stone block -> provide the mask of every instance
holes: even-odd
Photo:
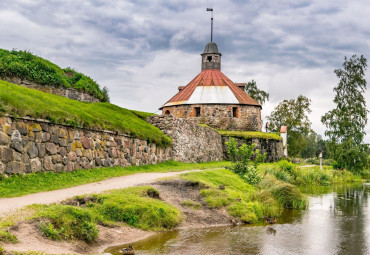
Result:
[[[26,173],[26,165],[23,163],[14,161],[9,163],[8,163],[6,171],[7,174],[17,174]]]
[[[72,151],[67,154],[68,156],[69,161],[75,161],[77,158],[77,154],[74,152]]]
[[[42,158],[45,157],[46,151],[46,146],[43,144],[37,143],[36,146],[38,150],[38,157]]]
[[[42,165],[40,159],[36,158],[34,158],[30,160],[30,171],[33,172],[38,172],[42,170]]]
[[[38,155],[38,151],[37,147],[34,142],[32,142],[28,145],[27,152],[27,153],[31,159],[36,158]]]
[[[2,132],[0,132],[0,146],[3,145],[7,146],[8,144],[9,146],[10,140],[10,139],[8,135]]]
[[[57,173],[63,172],[64,168],[65,168],[63,164],[59,163],[57,163],[56,165],[55,163],[55,168],[54,168]]]
[[[69,144],[68,143],[67,139],[61,138],[59,140],[59,145],[65,147]]]
[[[21,133],[17,130],[13,130],[11,136],[11,141],[14,142],[22,142],[22,138]]]
[[[59,154],[64,157],[65,156],[67,155],[67,149],[64,147],[60,147],[59,150]]]
[[[58,147],[53,143],[47,143],[46,146],[46,150],[49,154],[53,155],[57,153],[58,149]]]
[[[54,169],[54,164],[52,162],[52,157],[50,156],[48,156],[44,158],[44,161],[43,166],[46,171],[53,171]]]
[[[50,141],[55,144],[58,144],[59,142],[59,136],[57,135],[51,135],[51,137]]]
[[[25,136],[28,135],[28,125],[22,122],[18,122],[17,124],[16,122],[16,128],[15,126],[16,130],[17,130],[21,133],[20,134]]]
[[[66,129],[62,128],[60,128],[57,133],[60,139],[61,138],[67,139],[68,135],[68,133]]]
[[[89,138],[85,137],[83,137],[81,141],[83,146],[85,149],[89,149],[91,147],[91,143]]]
[[[3,147],[5,148],[0,148],[0,157],[2,161],[6,163],[6,162],[10,162],[13,161],[14,157],[13,156],[13,150],[10,148]]]
[[[42,133],[42,142],[48,142],[51,138],[51,137],[50,133],[46,132]]]

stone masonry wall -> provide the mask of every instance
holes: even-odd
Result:
[[[281,140],[277,140],[257,138],[247,139],[243,138],[233,137],[237,142],[238,146],[240,146],[244,143],[250,144],[254,143],[256,146],[255,148],[260,150],[261,153],[267,153],[266,157],[266,161],[269,162],[274,162],[278,161],[284,156],[283,151],[283,143]],[[230,137],[226,136],[222,136],[223,144],[223,151],[224,149],[225,158],[228,158],[227,157],[226,148],[227,150],[226,142],[228,142],[230,138]]]
[[[226,130],[255,131],[261,131],[262,126],[261,119],[261,108],[257,106],[241,105],[220,105],[216,104],[208,105],[200,104],[198,105],[188,105],[168,106],[163,108],[163,114],[169,114],[179,118],[191,119],[196,121],[199,123],[203,123],[217,129]],[[200,107],[200,117],[196,117],[196,107]],[[233,107],[237,107],[236,116],[237,117],[233,117]]]
[[[170,115],[161,115],[159,116],[153,116],[148,118],[148,122],[156,126],[173,139],[172,154],[172,158],[177,161],[188,162],[198,162],[217,161],[224,160],[221,136],[215,131],[209,128],[198,125],[196,122],[174,117]]]
[[[61,172],[64,171],[72,171],[76,169],[87,169],[105,166],[122,166],[139,165],[162,162],[171,159],[171,148],[160,148],[153,144],[149,144],[145,141],[107,131],[97,131],[75,128],[52,124],[45,121],[39,121],[28,119],[18,120],[8,117],[0,117],[0,174],[15,174],[45,171]]]
[[[98,99],[91,95],[87,93],[82,92],[72,88],[67,88],[50,86],[46,85],[41,85],[25,80],[23,80],[17,77],[8,77],[6,78],[1,78],[5,80],[5,81],[20,85],[27,88],[34,89],[48,93],[57,95],[62,96],[67,98],[81,101],[86,102],[94,103],[95,102],[100,102]]]

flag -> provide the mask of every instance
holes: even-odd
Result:
[[[207,8],[206,11],[213,11],[213,8]]]

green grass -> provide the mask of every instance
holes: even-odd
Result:
[[[82,240],[88,243],[93,243],[98,236],[99,230],[97,225],[111,226],[123,224],[124,223],[134,227],[146,230],[153,230],[157,231],[171,229],[175,227],[182,221],[183,217],[182,213],[175,207],[155,197],[153,199],[153,194],[159,195],[158,191],[150,187],[143,186],[141,187],[134,187],[85,196],[79,196],[68,201],[85,201],[85,203],[77,206],[57,204],[47,205],[33,205],[32,208],[36,210],[33,219],[39,221],[39,227],[43,235],[53,240]]]
[[[73,88],[89,93],[103,102],[109,102],[108,90],[106,88],[100,89],[100,86],[93,80],[89,77],[70,68],[63,69],[47,60],[34,55],[27,51],[19,51],[13,50],[11,51],[0,49],[0,78],[12,77],[16,77],[37,83],[41,85],[49,85],[57,87]]]
[[[0,242],[7,242],[14,243],[18,242],[18,241],[17,237],[13,235],[9,232],[8,231],[0,230]]]
[[[203,169],[227,166],[231,163],[223,161],[219,162],[195,163],[184,163],[172,161],[168,161],[155,165],[134,166],[128,167],[114,167],[85,170],[78,170],[71,172],[65,172],[59,173],[47,172],[35,173],[24,175],[15,175],[5,178],[0,179],[0,197],[15,197],[38,192],[61,189],[83,184],[95,182],[109,178],[139,173],[156,172],[166,172],[187,170],[196,169]]]
[[[223,136],[234,137],[249,139],[255,138],[259,138],[269,140],[277,140],[279,141],[283,139],[278,135],[273,133],[268,133],[253,131],[233,131],[221,130],[217,130],[217,132]]]
[[[329,185],[345,183],[357,182],[361,182],[363,181],[361,177],[353,174],[351,172],[344,170],[335,170],[328,166],[323,166],[323,169],[321,171],[319,166],[309,167],[300,167],[284,160],[277,163],[273,163],[261,164],[258,168],[259,171],[263,173],[268,173],[274,175],[278,179],[290,183],[294,185]]]
[[[182,205],[186,207],[193,208],[191,209],[197,210],[202,207],[201,203],[197,202],[198,201],[189,200],[185,200],[181,202],[181,206]]]
[[[182,178],[195,182],[199,182],[203,184],[204,188],[201,189],[200,193],[209,207],[218,209],[225,208],[231,216],[236,217],[247,223],[254,223],[262,221],[265,219],[279,216],[284,208],[290,208],[291,203],[295,208],[303,208],[302,203],[303,205],[302,197],[304,201],[306,201],[304,196],[300,193],[299,189],[287,183],[286,184],[294,187],[291,197],[288,191],[285,194],[286,199],[290,204],[281,202],[274,192],[278,189],[282,182],[277,181],[269,186],[260,186],[254,187],[243,181],[240,177],[229,170],[225,169],[218,169],[216,170],[208,170],[200,172],[194,172],[181,175]],[[225,189],[219,189],[219,185],[224,185]],[[301,203],[296,203],[297,200]]]
[[[137,115],[143,116],[147,116],[152,114],[140,112],[134,112],[109,103],[90,103],[82,102],[35,90],[26,88],[6,82],[0,80],[0,115],[8,114],[21,117],[28,116],[35,118],[40,118],[49,120],[54,123],[71,125],[76,127],[93,128],[113,131],[125,134],[155,143],[160,146],[169,146],[173,141],[156,127],[148,123]]]

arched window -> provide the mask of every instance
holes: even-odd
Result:
[[[166,115],[170,115],[170,111],[168,110],[166,110],[164,114]]]

